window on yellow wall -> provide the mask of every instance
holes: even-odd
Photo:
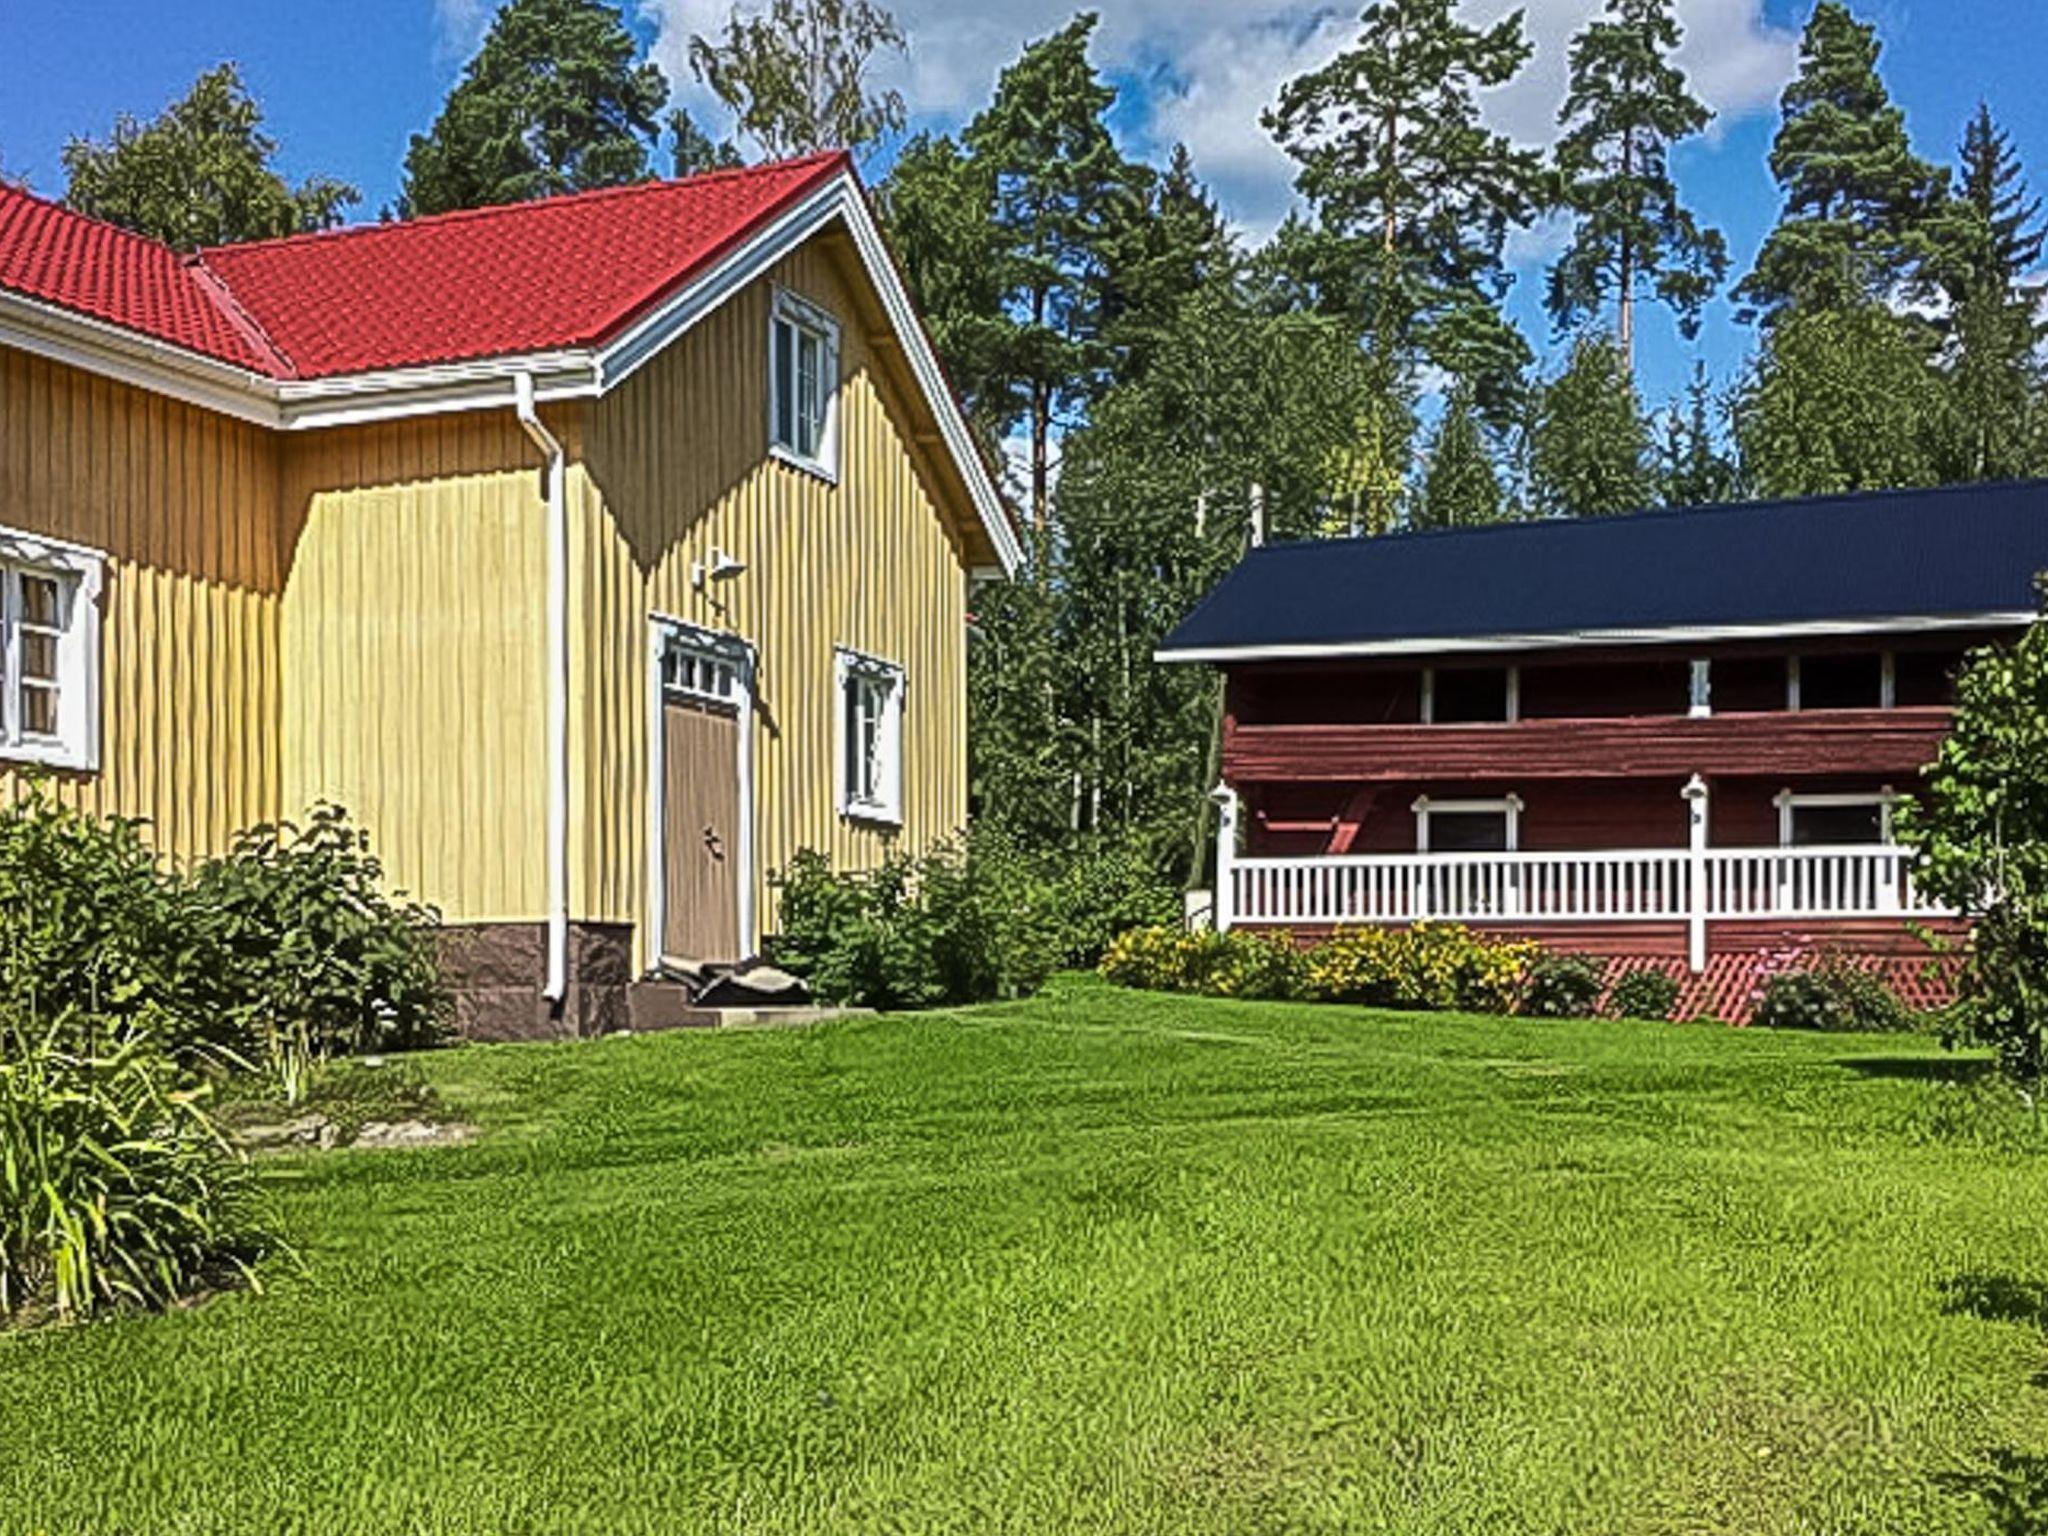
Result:
[[[79,770],[96,769],[98,752],[99,597],[105,558],[96,551],[0,528],[0,758]]]
[[[786,290],[776,290],[771,315],[769,358],[770,442],[774,456],[830,479],[837,474],[836,400],[838,380],[839,326],[827,313]]]
[[[840,808],[850,818],[896,824],[901,822],[903,705],[906,679],[902,668],[879,658],[842,648],[836,653],[839,711]]]

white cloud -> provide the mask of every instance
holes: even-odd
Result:
[[[437,55],[445,60],[465,60],[474,52],[498,6],[499,0],[434,0]]]
[[[1292,169],[1258,121],[1287,79],[1328,61],[1355,36],[1359,3],[1334,5],[1311,0],[1104,0],[1093,54],[1098,65],[1134,84],[1143,105],[1135,135],[1149,152],[1183,140],[1230,215],[1256,237],[1269,232],[1290,207]],[[1075,12],[1071,0],[1024,0],[966,5],[957,0],[897,0],[893,7],[911,42],[909,59],[890,65],[890,82],[902,90],[916,118],[950,125],[966,119],[988,99],[998,73],[1027,42],[1062,27]],[[1686,35],[1681,57],[1697,93],[1726,121],[1771,106],[1796,63],[1796,36],[1764,21],[1761,0],[1677,0]],[[1602,8],[1602,0],[1467,0],[1465,11],[1473,21],[1490,22],[1520,5],[1536,52],[1514,85],[1490,95],[1485,105],[1490,120],[1525,143],[1547,142],[1564,92],[1569,39]],[[640,12],[657,30],[653,53],[684,103],[715,125],[720,119],[687,67],[688,38],[716,27],[730,10],[730,0],[639,0]],[[479,7],[485,0],[436,0],[444,12]]]

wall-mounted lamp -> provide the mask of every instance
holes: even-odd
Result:
[[[745,562],[721,549],[713,548],[710,552],[710,558],[708,566],[702,561],[693,562],[691,568],[691,580],[694,588],[701,591],[705,588],[707,581],[727,581],[745,572],[748,568]]]

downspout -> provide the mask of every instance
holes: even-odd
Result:
[[[547,923],[546,978],[542,995],[557,1005],[566,997],[568,960],[569,758],[568,728],[569,656],[568,603],[568,523],[565,496],[565,455],[562,446],[540,419],[535,407],[533,374],[523,370],[515,376],[515,408],[521,426],[544,456],[545,501],[547,510],[546,591]]]

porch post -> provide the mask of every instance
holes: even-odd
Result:
[[[1220,780],[1210,796],[1218,808],[1215,872],[1215,889],[1213,901],[1214,924],[1217,932],[1228,932],[1236,919],[1235,885],[1239,800],[1235,790]]]
[[[1708,888],[1707,867],[1709,790],[1702,776],[1693,774],[1681,792],[1688,805],[1689,846],[1688,961],[1690,969],[1697,974],[1705,969],[1707,958],[1707,930]]]

